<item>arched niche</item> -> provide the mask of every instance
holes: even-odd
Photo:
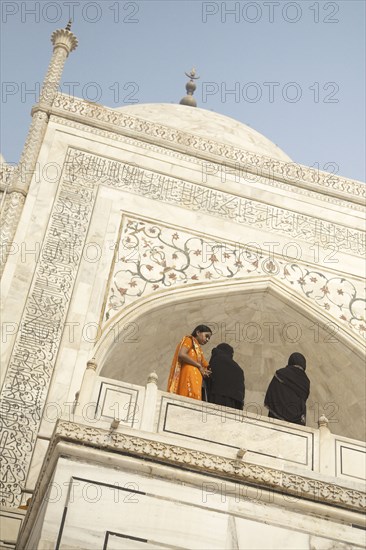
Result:
[[[263,400],[266,389],[275,371],[285,365],[289,355],[297,350],[307,357],[307,373],[311,381],[311,391],[308,403],[307,425],[316,427],[319,416],[324,413],[330,421],[329,428],[334,433],[357,439],[364,439],[365,411],[365,362],[362,343],[354,335],[340,327],[325,314],[289,292],[285,287],[271,280],[259,279],[249,282],[220,283],[175,290],[146,298],[130,306],[113,323],[106,327],[95,351],[100,376],[106,377],[140,385],[144,385],[150,372],[155,370],[159,376],[158,388],[165,391],[171,362],[177,343],[198,324],[205,323],[212,327],[214,333],[210,343],[203,348],[206,358],[210,357],[212,348],[222,341],[230,343],[235,349],[235,360],[244,368],[246,383],[245,409],[253,413],[267,415]]]

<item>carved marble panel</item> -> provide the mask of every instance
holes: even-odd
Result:
[[[2,423],[1,456],[0,502],[14,507],[19,501],[34,447],[50,382],[67,313],[92,211],[95,194],[95,184],[87,180],[79,181],[77,186],[66,177],[60,187],[50,219],[39,262],[35,272],[23,315],[21,329],[18,333],[6,375],[1,395],[0,415]]]
[[[247,164],[243,165],[237,161],[228,163],[227,159],[223,165],[221,159],[211,159],[209,162],[205,159],[196,155],[188,157],[186,153],[177,150],[164,147],[164,144],[156,142],[139,141],[126,135],[107,130],[58,116],[52,115],[49,120],[60,125],[77,130],[77,131],[95,136],[104,141],[106,139],[123,144],[128,144],[135,148],[138,143],[138,148],[150,153],[162,155],[166,158],[174,159],[174,162],[185,164],[189,158],[189,164],[198,166],[201,176],[207,172],[219,175],[221,180],[226,181],[227,174],[232,175],[235,182],[240,181],[240,177],[245,183],[246,179],[251,183],[261,182],[270,187],[284,190],[288,193],[300,195],[323,201],[329,204],[339,205],[345,208],[350,208],[354,211],[364,211],[364,204],[359,197],[363,197],[361,184],[356,185],[357,190],[354,194],[352,185],[358,182],[338,178],[343,181],[347,181],[347,185],[343,186],[341,194],[330,194],[320,193],[315,184],[319,179],[319,172],[302,165],[301,169],[312,174],[309,180],[310,186],[299,186],[294,174],[285,178],[283,174],[277,177],[270,171],[271,163],[265,162],[251,166]],[[323,178],[329,188],[334,178],[338,177],[333,174],[323,174]],[[354,202],[349,201],[354,196]],[[294,164],[291,163],[288,168]]]
[[[201,471],[231,479],[240,480],[260,486],[280,490],[288,494],[334,505],[350,510],[363,511],[366,506],[366,496],[364,492],[346,487],[324,480],[317,479],[268,467],[228,458],[159,441],[122,433],[111,433],[104,430],[63,421],[59,422],[48,452],[49,457],[58,441],[65,439],[100,449],[123,453],[128,453],[132,456],[151,459],[196,471]]]
[[[96,384],[94,390],[94,394],[91,403],[95,403],[95,419],[99,419],[106,420],[110,422],[114,419],[118,419],[121,426],[125,425],[130,427],[139,428],[143,406],[144,392],[143,388],[135,388],[130,385],[107,379],[100,378]]]
[[[357,480],[366,480],[366,446],[362,443],[353,443],[348,440],[342,440],[342,438],[336,438],[335,442],[336,462],[336,476]]]
[[[245,417],[241,411],[236,411],[224,407],[215,408],[200,402],[195,405],[181,403],[162,397],[158,432],[167,433],[184,441],[199,441],[215,447],[220,455],[232,450],[246,449],[245,460],[262,464],[269,463],[281,467],[288,464],[310,470],[314,468],[314,434],[309,431],[301,431],[269,423],[260,419]]]
[[[160,290],[168,290],[173,287],[204,283],[211,281],[249,278],[263,275],[273,277],[287,286],[301,298],[308,300],[317,307],[326,311],[334,317],[336,323],[344,325],[361,336],[365,335],[364,309],[365,305],[363,282],[357,280],[336,275],[321,268],[316,269],[297,261],[287,261],[282,258],[270,257],[264,251],[238,243],[221,242],[204,235],[191,233],[157,223],[130,218],[123,218],[121,240],[116,248],[116,256],[109,287],[104,320],[108,320],[120,312],[123,307],[137,299]]]
[[[129,164],[70,148],[67,160],[67,172],[69,179],[76,182],[80,179],[109,186],[165,203],[184,207],[192,211],[203,212],[213,216],[235,222],[244,227],[249,226],[284,235],[294,240],[320,246],[334,245],[335,249],[354,255],[365,255],[365,232],[352,230],[345,226],[269,205],[228,193],[212,189],[147,170]]]
[[[329,189],[344,196],[349,195],[359,199],[366,197],[366,188],[362,183],[317,170],[294,163],[289,163],[272,159],[268,157],[182,131],[133,116],[96,104],[62,94],[58,94],[54,100],[52,114],[64,116],[70,115],[75,120],[83,120],[87,125],[89,121],[102,127],[106,124],[116,131],[126,131],[148,138],[152,138],[155,143],[168,144],[174,144],[177,148],[181,145],[192,150],[192,155],[207,154],[218,157],[223,161],[228,160],[236,162],[251,169],[260,170],[264,173],[293,182],[297,181],[316,185],[320,189]]]
[[[99,184],[152,199],[236,222],[243,227],[249,226],[279,233],[300,241],[325,244],[332,243],[347,252],[356,255],[364,254],[362,233],[337,224],[326,223],[320,220],[186,182],[103,157],[70,148],[67,155],[59,188],[52,210],[41,253],[26,302],[20,330],[17,335],[1,395],[1,416],[2,420],[0,502],[12,506],[17,506],[24,486],[51,379],[91,217],[97,189]],[[154,292],[154,285],[165,289],[177,284],[197,283],[217,278],[240,277],[263,273],[279,277],[304,297],[313,301],[356,331],[361,331],[363,324],[359,307],[362,301],[355,282],[308,269],[304,266],[282,262],[259,256],[248,248],[239,253],[223,243],[210,243],[201,237],[177,233],[169,234],[171,230],[150,227],[135,221],[128,228],[129,234],[124,234],[122,239],[130,238],[134,253],[129,259],[133,263],[121,265],[119,257],[115,267],[113,289],[109,296],[109,313],[115,313],[127,300],[135,300],[145,292]],[[126,267],[139,272],[127,275]]]

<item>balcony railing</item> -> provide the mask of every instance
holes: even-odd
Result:
[[[288,471],[306,470],[355,483],[362,483],[366,477],[366,448],[363,442],[332,434],[325,417],[320,417],[317,429],[297,425],[254,414],[191,399],[160,391],[157,387],[157,376],[153,373],[144,387],[96,376],[93,370],[94,378],[83,384],[77,408],[78,421],[101,428],[109,428],[118,431],[126,427],[141,431],[157,433],[170,438],[175,444],[197,450],[202,450],[228,458],[239,457],[251,463],[267,466]]]

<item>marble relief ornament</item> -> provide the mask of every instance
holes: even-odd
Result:
[[[273,232],[321,247],[334,246],[335,250],[358,256],[366,256],[365,232],[350,229],[340,224],[332,223],[310,216],[301,214],[235,195],[157,173],[118,161],[70,148],[66,163],[67,174],[70,181],[85,180],[108,186],[165,203],[184,207],[192,211],[203,212],[218,218],[230,220],[244,226],[248,226]]]
[[[324,202],[341,206],[345,208],[350,208],[354,211],[364,211],[364,204],[357,198],[360,194],[356,193],[356,202],[350,202],[350,196],[353,195],[351,187],[350,193],[340,197],[335,194],[327,194],[321,193],[314,187],[296,185],[297,181],[287,180],[283,177],[279,178],[269,176],[272,163],[277,163],[272,158],[270,164],[263,163],[251,168],[243,166],[236,162],[222,164],[219,159],[211,159],[209,164],[216,173],[225,172],[227,166],[231,174],[235,176],[235,182],[239,177],[244,183],[248,180],[252,183],[259,181],[267,186],[285,190],[287,192],[306,196]],[[111,139],[116,142],[127,143],[135,147],[137,143],[136,139],[130,138],[126,135],[77,122],[73,120],[55,115],[50,115],[51,122],[81,131],[104,139],[105,138]],[[167,148],[162,144],[151,143],[139,140],[138,145],[139,149],[143,149],[149,151],[153,151],[159,154],[185,162],[188,156],[182,152],[173,149]],[[197,155],[190,157],[190,164],[198,166],[202,174],[207,167],[207,160]],[[315,183],[318,178],[318,172],[311,169],[314,173],[311,179],[311,183]],[[328,180],[332,179],[334,174],[328,174]],[[352,183],[356,183],[352,180],[346,180]]]
[[[110,125],[115,127],[115,131],[129,130],[167,143],[181,144],[192,149],[192,154],[205,153],[218,157],[223,161],[234,161],[244,167],[263,171],[264,176],[266,172],[273,177],[283,178],[291,182],[297,181],[315,185],[320,189],[329,189],[340,194],[349,195],[361,200],[366,198],[366,188],[362,183],[332,174],[320,171],[294,163],[277,160],[255,153],[188,133],[160,124],[122,113],[112,109],[63,94],[57,94],[53,102],[54,115],[70,115],[80,117],[88,124],[88,119],[93,121],[93,126],[97,123]]]
[[[89,446],[108,451],[131,455],[137,458],[155,460],[182,468],[213,475],[217,475],[221,478],[246,483],[258,485],[268,490],[272,489],[287,494],[317,502],[333,505],[350,510],[362,512],[366,509],[366,496],[364,492],[347,488],[337,484],[314,479],[301,475],[247,462],[243,460],[233,459],[202,451],[194,450],[170,443],[162,442],[120,432],[111,432],[102,429],[59,420],[56,427],[44,465],[45,469],[57,443],[64,440],[73,443]],[[42,479],[40,475],[36,493]]]
[[[35,271],[31,288],[27,298],[22,319],[21,328],[18,332],[1,392],[0,408],[1,428],[2,433],[0,445],[1,464],[0,485],[0,501],[2,505],[17,506],[21,497],[45,404],[49,385],[53,371],[77,272],[81,259],[96,192],[94,184],[87,181],[80,182],[76,185],[69,181],[64,180],[60,188],[50,220],[38,264]]]
[[[297,214],[274,208],[258,203],[144,170],[131,165],[70,148],[66,157],[60,184],[44,239],[40,256],[25,304],[20,329],[17,334],[1,394],[0,416],[2,421],[0,493],[0,503],[9,506],[17,506],[21,498],[42,416],[70,302],[85,243],[98,185],[104,185],[170,204],[174,204],[222,218],[235,220],[244,226],[253,225],[289,235],[298,234],[300,228],[303,240],[317,240],[322,230],[326,241],[337,239],[338,245],[353,254],[361,254],[360,232],[344,233],[342,227],[330,223],[323,231],[318,220],[308,217],[299,218]],[[135,274],[136,264],[130,264],[126,270],[118,264],[118,282],[112,285],[119,300],[125,295],[125,299],[137,299],[133,292],[146,293],[147,289],[154,292],[153,285],[171,286],[189,281],[196,282],[214,277],[242,276],[236,270],[242,267],[234,262],[244,260],[240,257],[232,259],[228,272],[227,266],[220,266],[214,258],[206,259],[202,265],[197,257],[192,259],[193,250],[198,251],[200,241],[188,243],[186,249],[181,243],[190,236],[178,234],[179,240],[170,252],[178,257],[168,258],[166,245],[161,241],[157,250],[151,251]],[[344,313],[346,322],[355,323],[355,312],[343,302],[339,306]],[[255,268],[265,269],[264,258],[258,258],[258,265],[250,264],[251,257],[243,269],[249,270],[248,277]],[[348,286],[344,295],[353,294],[353,308],[358,308],[360,300]],[[122,304],[111,297],[109,309],[115,313]],[[153,234],[148,231],[145,237],[147,251]],[[128,274],[128,280],[120,280],[124,271]],[[171,269],[170,261],[174,261],[175,268]],[[137,234],[139,243],[142,236]],[[212,252],[217,255],[216,247]],[[163,271],[163,277],[157,270]],[[267,269],[274,269],[268,264]]]
[[[123,307],[139,298],[160,290],[168,290],[173,287],[204,283],[226,279],[240,279],[264,275],[274,277],[296,293],[332,315],[337,322],[365,337],[365,302],[362,283],[356,280],[340,276],[293,261],[287,261],[282,257],[269,257],[267,252],[239,243],[229,243],[211,240],[206,236],[194,235],[171,227],[132,218],[125,218],[120,240],[117,250],[104,318],[108,320],[118,313]]]
[[[17,167],[13,165],[9,165],[4,162],[5,163],[0,163],[0,191],[5,191],[13,174]]]

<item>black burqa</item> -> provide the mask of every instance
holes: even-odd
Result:
[[[244,404],[245,388],[244,374],[242,369],[233,359],[234,349],[228,344],[222,343],[212,350],[212,355],[209,364],[212,374],[207,380],[207,387],[208,401],[217,404],[238,409],[242,409]]]
[[[288,360],[288,365],[284,368],[277,370],[267,390],[264,403],[269,410],[268,416],[293,423],[305,425],[306,421],[306,401],[309,395],[310,389],[310,381],[305,372],[306,366],[306,359],[301,353],[293,353]]]

